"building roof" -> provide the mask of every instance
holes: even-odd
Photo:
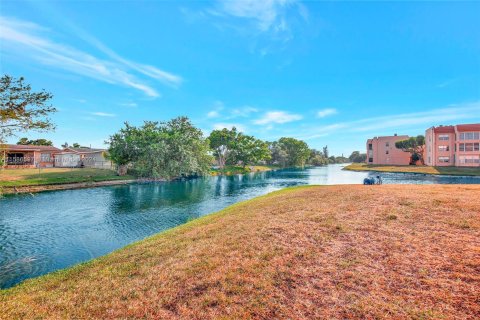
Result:
[[[376,140],[383,139],[388,139],[390,138],[405,139],[410,137],[407,135],[393,135],[391,136],[381,136],[375,137],[371,139],[367,139],[369,140],[373,140],[378,139]]]
[[[71,152],[80,154],[85,153],[93,153],[102,152],[106,151],[106,149],[92,148],[78,148],[66,147],[68,148],[64,148],[64,152]]]
[[[450,125],[448,126],[443,126],[433,127],[434,132],[437,133],[455,133],[455,127]]]
[[[480,131],[480,123],[476,123],[478,124],[465,124],[457,125],[457,130],[461,132],[470,131]]]
[[[27,145],[17,145],[7,144],[1,146],[0,149],[11,151],[45,151],[60,152],[61,150],[55,147],[51,146],[47,146]]]

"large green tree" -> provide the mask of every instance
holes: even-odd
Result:
[[[119,166],[119,174],[125,174],[127,167],[131,168],[133,173],[143,177],[152,178],[164,178],[169,179],[182,176],[203,175],[209,172],[212,159],[209,155],[209,145],[208,140],[204,138],[201,130],[193,126],[187,117],[179,117],[166,122],[146,122],[140,127],[135,127],[128,124],[117,133],[111,136],[109,142],[109,158]]]
[[[352,162],[357,163],[365,162],[366,160],[366,155],[365,153],[361,153],[358,151],[353,151],[351,155],[350,155],[348,159]]]
[[[235,127],[231,129],[224,128],[220,130],[213,130],[208,138],[211,148],[214,152],[216,159],[220,168],[222,169],[224,168],[231,153],[235,145],[237,139],[239,135],[239,133]]]
[[[287,165],[290,166],[299,166],[303,167],[306,163],[307,159],[308,159],[310,154],[310,150],[308,146],[304,141],[286,137],[282,137],[278,141],[284,151],[288,154],[288,158]]]
[[[408,139],[397,141],[395,145],[397,149],[401,149],[402,151],[410,153],[410,164],[415,164],[419,160],[424,166],[424,160],[423,156],[425,144],[425,138],[423,135],[419,135],[416,137],[411,137]]]
[[[54,95],[44,90],[37,92],[33,92],[30,85],[25,83],[23,76],[17,79],[5,74],[0,79],[0,143],[4,143],[7,137],[13,136],[17,132],[33,130],[42,131],[52,130],[55,126],[49,117],[52,113],[56,112],[56,108],[49,103]]]
[[[256,164],[261,161],[266,161],[270,159],[271,155],[267,143],[261,140],[257,139],[252,136],[241,134],[239,134],[236,140],[235,140],[232,157],[236,163],[240,163],[244,166],[252,164]]]

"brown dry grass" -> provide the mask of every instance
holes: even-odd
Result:
[[[0,293],[0,318],[172,318],[195,319],[218,318],[274,318],[309,319],[314,318],[479,319],[480,312],[480,186],[456,185],[415,186],[384,185],[380,186],[333,186],[298,188],[285,190],[230,207],[220,213],[208,216],[127,247],[107,256],[77,267],[26,282],[18,287]]]

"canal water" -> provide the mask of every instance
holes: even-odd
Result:
[[[103,255],[128,244],[164,230],[174,227],[196,218],[219,210],[235,203],[287,187],[299,185],[357,184],[362,183],[364,178],[378,173],[342,171],[343,165],[330,165],[325,167],[309,168],[304,170],[292,169],[226,177],[211,177],[187,181],[146,183],[85,189],[58,191],[0,197],[0,288],[8,288],[28,278],[34,277]],[[383,183],[410,184],[454,183],[471,184],[480,184],[480,177],[459,177],[401,174],[382,174]]]

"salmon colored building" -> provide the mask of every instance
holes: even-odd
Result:
[[[408,139],[410,137],[406,135],[399,136],[395,134],[396,135],[390,136],[375,137],[372,139],[368,139],[366,144],[367,150],[367,158],[366,160],[367,164],[382,165],[409,165],[410,161],[410,153],[402,151],[403,150],[395,148],[395,142],[402,140]]]
[[[425,138],[426,142],[426,148],[425,164],[431,166],[457,166],[480,167],[480,124],[461,124],[459,125],[432,127],[426,130]]]
[[[5,159],[4,167],[9,168],[25,168],[48,167],[54,167],[55,155],[62,150],[52,146],[21,145],[1,145],[0,150],[2,158]]]

